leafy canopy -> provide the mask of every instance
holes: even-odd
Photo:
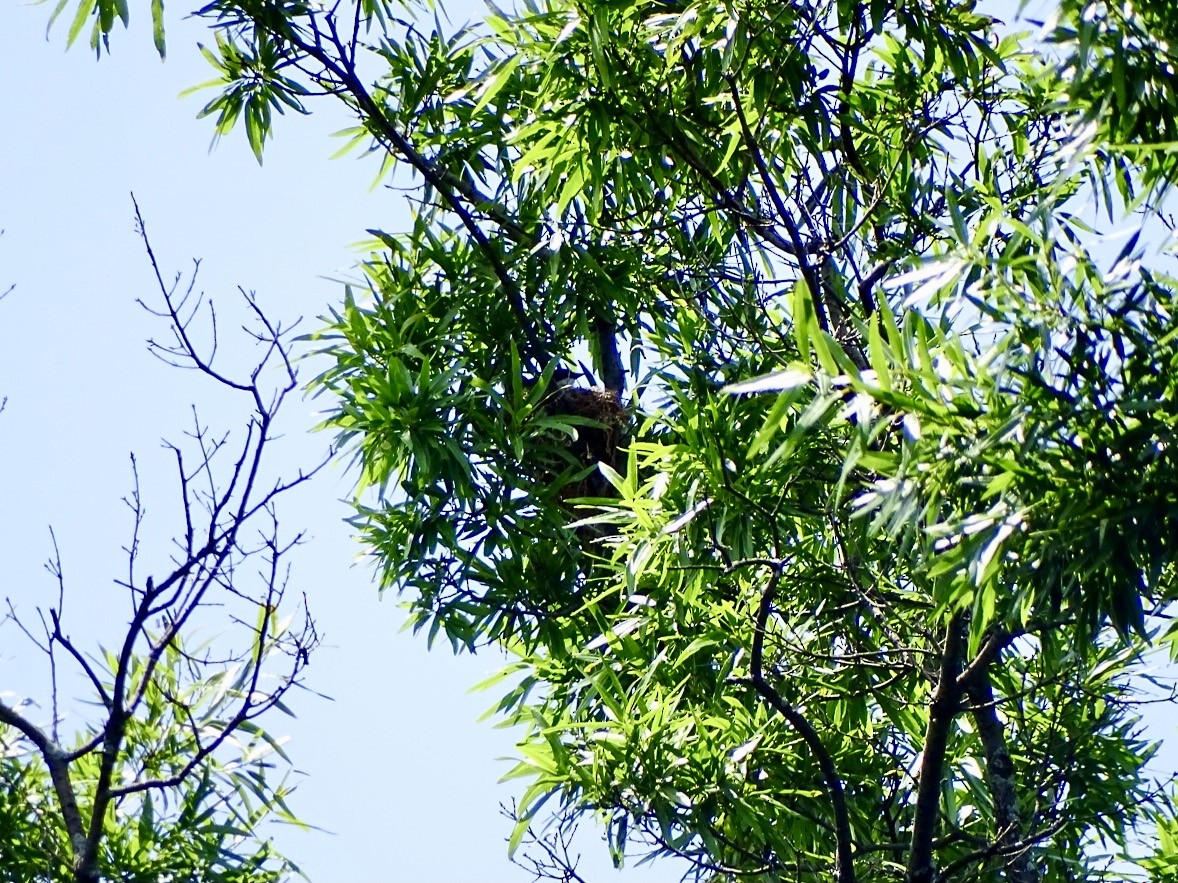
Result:
[[[335,404],[328,424],[355,453],[363,475],[355,522],[386,586],[402,593],[415,626],[468,650],[495,644],[511,654],[497,711],[527,728],[513,775],[529,779],[512,848],[544,804],[562,825],[591,812],[604,822],[617,861],[630,849],[685,858],[701,879],[1122,880],[1128,862],[1161,880],[1174,874],[1173,820],[1165,784],[1152,778],[1137,711],[1149,648],[1174,644],[1166,612],[1174,596],[1178,335],[1163,206],[1175,170],[1172,20],[1163,4],[1062,4],[1035,39],[973,3],[944,0],[550,0],[492,12],[478,28],[423,28],[392,0],[325,6],[287,0],[215,0],[199,12],[216,28],[217,91],[204,110],[224,133],[241,121],[259,158],[276,108],[307,109],[317,95],[345,103],[357,116],[347,147],[381,156],[381,180],[404,166],[418,183],[411,229],[373,232],[373,252],[313,343],[331,362],[314,385]],[[108,0],[93,0],[97,35],[110,32]],[[1130,855],[1158,823],[1155,856]]]

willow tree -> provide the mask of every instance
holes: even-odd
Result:
[[[497,711],[527,727],[514,776],[529,779],[511,846],[544,818],[559,829],[590,813],[604,823],[616,861],[635,853],[683,857],[701,880],[1084,880],[1178,873],[1168,783],[1152,775],[1136,703],[1149,697],[1148,655],[1173,644],[1167,611],[1175,595],[1177,340],[1163,198],[1175,173],[1171,141],[1178,113],[1165,8],[1066,3],[1032,36],[968,3],[945,0],[537,0],[468,28],[422,27],[394,0],[325,4],[288,0],[215,0],[199,11],[215,30],[216,91],[204,110],[223,134],[240,123],[260,159],[276,110],[340,101],[356,114],[350,148],[381,156],[381,174],[416,183],[412,229],[375,231],[366,284],[347,290],[313,345],[332,360],[314,387],[334,404],[328,424],[354,452],[362,473],[355,523],[386,588],[401,593],[417,628],[460,649],[509,652]],[[84,0],[70,30],[101,49],[122,7],[115,0]],[[574,879],[551,848],[540,872]]]

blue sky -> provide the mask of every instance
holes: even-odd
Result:
[[[210,152],[211,122],[195,119],[206,98],[178,94],[212,75],[194,45],[210,36],[200,24],[171,16],[167,63],[153,55],[144,5],[133,5],[131,30],[113,35],[113,55],[97,62],[84,44],[66,52],[61,26],[44,39],[50,7],[6,5],[0,15],[0,56],[8,87],[0,98],[0,160],[0,288],[17,287],[0,305],[0,394],[9,398],[0,420],[0,593],[26,615],[55,600],[55,587],[42,566],[51,550],[48,527],[56,529],[67,580],[66,625],[77,642],[94,647],[115,641],[126,601],[112,580],[121,573],[130,522],[120,500],[130,489],[129,452],[136,451],[157,543],[173,530],[176,498],[161,437],[177,438],[189,424],[192,402],[208,422],[235,425],[210,386],[152,360],[143,341],[161,330],[134,302],[154,294],[148,264],[132,223],[131,191],[138,199],[165,275],[190,268],[193,258],[203,258],[200,288],[227,304],[238,285],[255,291],[266,310],[285,321],[304,315],[308,329],[343,292],[338,282],[358,258],[352,246],[370,226],[396,231],[408,222],[404,194],[371,186],[372,162],[327,159],[340,145],[328,135],[350,123],[323,102],[311,118],[282,118],[260,168],[239,133]],[[316,881],[486,881],[531,879],[506,859],[507,824],[497,809],[520,788],[496,784],[513,752],[512,734],[476,720],[496,697],[466,692],[499,666],[494,656],[453,658],[445,648],[427,654],[424,643],[399,630],[404,618],[392,597],[380,600],[343,521],[352,480],[338,465],[283,510],[286,525],[306,527],[312,538],[296,560],[295,587],[306,591],[325,644],[311,662],[308,685],[334,698],[295,697],[296,720],[270,718],[272,731],[293,735],[287,749],[304,778],[292,805],[301,816],[334,834],[280,829],[283,849]],[[45,663],[9,624],[0,630],[0,690],[46,698]],[[330,441],[307,433],[322,402],[295,400],[282,455],[291,470],[313,459]],[[587,880],[613,877],[604,848],[593,835],[582,841]],[[673,867],[626,869],[626,880],[676,880]],[[455,19],[478,13],[479,6],[450,6]]]

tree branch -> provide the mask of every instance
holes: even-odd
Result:
[[[69,774],[69,761],[56,744],[43,731],[14,709],[0,700],[0,722],[11,726],[20,732],[34,745],[48,769],[71,845],[75,867],[79,867],[79,861],[84,852],[86,841],[86,827],[77,803],[76,795]]]
[[[133,517],[126,578],[114,581],[131,593],[132,612],[105,674],[83,654],[63,626],[64,575],[56,542],[48,570],[56,578],[60,600],[45,622],[47,644],[36,644],[49,657],[54,687],[54,727],[52,736],[12,707],[0,702],[0,725],[12,726],[31,744],[48,769],[70,845],[73,883],[98,883],[107,872],[101,860],[112,805],[139,791],[177,787],[202,768],[219,771],[214,754],[250,721],[276,705],[298,679],[318,638],[309,614],[301,630],[279,631],[278,611],[287,581],[280,562],[300,539],[280,543],[274,499],[312,478],[328,459],[291,479],[262,484],[262,463],[273,439],[272,424],[285,398],[298,384],[287,349],[288,329],[269,321],[250,294],[243,293],[256,326],[246,330],[260,346],[261,355],[244,379],[229,376],[213,365],[216,352],[216,315],[202,294],[193,296],[195,278],[185,291],[165,283],[136,204],[135,217],[164,305],[149,312],[170,322],[171,343],[148,345],[167,364],[198,370],[221,386],[247,396],[252,408],[240,448],[222,468],[228,437],[210,438],[198,420],[191,436],[199,457],[191,472],[178,446],[171,445],[180,477],[183,524],[174,542],[182,551],[159,581],[149,575],[140,587],[136,571],[144,513],[139,494],[138,467],[133,457],[134,491],[126,501]],[[56,736],[57,707],[55,650],[59,645],[83,670],[103,712],[79,748],[63,752]],[[215,590],[251,609],[251,616],[230,615],[230,622],[247,630],[248,645],[231,650],[225,658],[195,657],[182,650],[182,630]],[[167,747],[128,741],[128,725],[138,717],[151,689],[163,696],[168,717],[161,727],[178,726],[182,738]],[[88,772],[88,806],[80,809],[71,780],[71,764],[86,758],[96,761],[97,772]],[[238,567],[253,556],[264,556],[268,565],[255,575],[261,591],[237,584]],[[266,687],[264,665],[275,648],[290,656],[290,667],[277,675],[277,686]],[[212,330],[212,345],[198,350],[192,324],[207,304]],[[242,527],[266,513],[272,526],[255,542],[242,544]],[[260,383],[263,368],[278,361],[286,374],[273,389]],[[219,681],[233,665],[243,672],[228,690]],[[150,624],[158,616],[163,624],[157,631]],[[163,672],[179,658],[177,670]],[[214,735],[203,731],[215,724]]]
[[[984,750],[986,762],[986,778],[994,806],[997,844],[1002,854],[1010,857],[1006,865],[1007,879],[1012,883],[1038,883],[1040,875],[1029,851],[1018,847],[1023,834],[1015,776],[1015,769],[1005,738],[1004,726],[998,716],[997,705],[987,665],[983,665],[967,680],[965,689],[970,701],[970,712]]]
[[[601,317],[595,319],[594,328],[601,363],[602,383],[605,389],[621,394],[625,384],[625,372],[617,344],[617,331],[615,323],[611,320]]]
[[[853,842],[848,809],[843,786],[832,757],[809,721],[766,681],[764,675],[764,642],[769,618],[772,611],[777,588],[783,573],[783,563],[777,562],[772,576],[762,595],[756,619],[751,655],[751,681],[757,692],[794,727],[814,756],[821,770],[834,815],[836,843],[836,880],[840,883],[854,883]]]
[[[968,639],[968,616],[964,613],[956,613],[947,625],[938,683],[929,708],[929,720],[924,741],[906,877],[907,883],[932,883],[935,877],[933,862],[933,844],[938,825],[941,792],[948,741],[961,704],[961,689],[958,680]]]
[[[405,159],[444,200],[455,213],[489,263],[510,305],[525,341],[525,353],[537,371],[542,370],[550,356],[540,339],[528,313],[519,289],[487,235],[477,222],[469,206],[474,206],[514,241],[523,244],[534,244],[537,238],[510,218],[507,212],[469,183],[425,157],[387,117],[385,110],[372,96],[357,75],[353,59],[336,34],[333,39],[339,58],[334,58],[320,45],[303,39],[292,28],[277,32],[256,18],[254,26],[278,39],[286,41],[319,64],[352,98],[365,121],[376,130],[372,133],[385,143],[390,152]]]

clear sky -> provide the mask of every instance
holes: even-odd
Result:
[[[55,527],[67,576],[66,628],[78,642],[92,647],[116,641],[127,601],[113,582],[124,566],[130,521],[120,500],[130,489],[129,452],[139,454],[145,501],[159,538],[175,528],[177,511],[170,463],[158,443],[187,429],[192,402],[211,424],[235,425],[210,386],[152,360],[143,341],[161,330],[134,302],[155,292],[142,246],[133,229],[131,191],[138,200],[166,275],[202,258],[201,288],[226,303],[239,285],[256,291],[267,312],[284,319],[305,316],[310,324],[343,294],[337,281],[358,258],[351,246],[370,227],[398,230],[408,221],[403,194],[370,186],[372,162],[327,159],[340,145],[328,135],[350,123],[323,101],[314,116],[281,119],[260,169],[239,133],[210,152],[211,122],[195,118],[207,97],[177,98],[180,91],[213,75],[194,45],[210,37],[201,24],[171,16],[168,61],[161,64],[151,47],[144,4],[132,4],[132,30],[113,34],[113,55],[98,62],[83,44],[65,53],[63,26],[44,39],[50,7],[6,4],[0,12],[0,66],[6,87],[0,95],[0,290],[17,287],[0,305],[0,394],[9,398],[0,422],[0,596],[10,597],[25,616],[55,600],[55,587],[42,566],[50,551],[48,526]],[[325,643],[312,660],[307,683],[335,700],[296,695],[294,722],[280,715],[264,721],[274,732],[293,735],[287,751],[305,777],[292,804],[297,813],[335,835],[281,828],[280,844],[315,882],[529,880],[505,858],[508,824],[497,811],[519,788],[496,784],[513,752],[512,734],[476,720],[496,697],[466,691],[499,667],[494,656],[455,658],[399,631],[404,618],[392,597],[380,600],[343,522],[351,479],[338,467],[284,507],[285,525],[306,527],[313,538],[297,558],[293,588],[305,590]],[[0,630],[0,690],[46,699],[44,661],[9,624]],[[294,400],[283,454],[290,471],[314,458],[330,440],[305,434],[322,402]],[[604,848],[593,835],[581,843],[587,880],[613,879]],[[673,866],[626,869],[625,880],[677,880]],[[456,20],[480,13],[465,0],[449,7]]]

